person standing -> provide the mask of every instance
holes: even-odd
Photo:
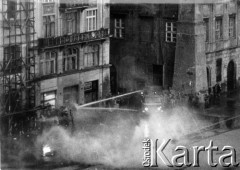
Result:
[[[199,92],[199,96],[198,94],[199,98],[199,107],[201,111],[204,111],[205,101],[205,97],[204,93]]]

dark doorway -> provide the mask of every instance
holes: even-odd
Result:
[[[85,82],[84,87],[85,103],[93,102],[94,101],[98,100],[98,80],[94,81],[88,82]]]
[[[220,58],[221,59],[217,59],[216,62],[216,82],[218,82],[222,81],[222,59]]]
[[[163,84],[163,67],[164,66],[160,65],[153,64],[153,84],[158,86],[162,86]]]
[[[235,65],[233,61],[230,61],[228,65],[227,72],[227,85],[228,91],[231,91],[235,89],[236,85],[236,70]]]
[[[211,86],[211,71],[209,67],[206,67],[207,73],[207,78],[208,88],[212,87]]]
[[[79,95],[78,90],[78,85],[74,85],[76,86],[65,87],[63,90],[63,102],[65,106],[67,106],[71,104],[72,103],[78,103],[78,93]]]
[[[110,80],[111,92],[113,95],[117,94],[117,73],[116,68],[113,64],[110,68]]]

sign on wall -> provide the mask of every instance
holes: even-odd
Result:
[[[54,14],[55,13],[54,9],[54,5],[56,4],[44,4],[43,7],[43,13],[44,15],[49,14]]]

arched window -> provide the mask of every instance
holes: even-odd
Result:
[[[207,79],[208,87],[211,87],[211,71],[210,67],[206,67],[207,73]]]

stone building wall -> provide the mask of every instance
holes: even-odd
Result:
[[[115,82],[117,90],[129,91],[137,89],[141,89],[145,86],[149,86],[154,85],[166,87],[171,87],[172,83],[174,68],[175,46],[175,42],[165,42],[166,31],[166,21],[177,21],[178,6],[176,5],[142,4],[129,5],[125,4],[123,5],[112,5],[110,9],[111,17],[111,22],[110,27],[114,28],[114,18],[121,17],[125,20],[125,37],[121,39],[115,38],[116,37],[111,38],[110,55],[110,62],[116,70],[115,77],[111,77]],[[154,80],[157,76],[161,77],[160,83],[156,83]],[[111,28],[111,33],[114,34],[114,29]],[[156,71],[156,67],[160,68]],[[168,11],[168,6],[171,6]]]
[[[174,82],[174,87],[178,89],[185,89],[189,92],[195,92],[208,89],[210,87],[212,87],[218,83],[222,84],[224,91],[228,91],[227,84],[235,84],[232,86],[237,87],[235,80],[239,79],[239,27],[239,3],[235,0],[233,1],[228,1],[220,3],[206,4],[181,4],[180,7],[178,27],[178,33],[175,65]],[[231,16],[235,16],[235,35],[230,37],[229,32],[230,27],[229,24]],[[220,27],[222,34],[221,38],[217,39],[217,20],[223,21]],[[217,73],[219,70],[217,67],[217,60],[222,60],[221,69],[221,78],[217,81]],[[235,75],[231,74],[228,70],[232,68],[229,67],[230,60],[234,62]],[[234,80],[232,82],[231,78],[232,76]]]

